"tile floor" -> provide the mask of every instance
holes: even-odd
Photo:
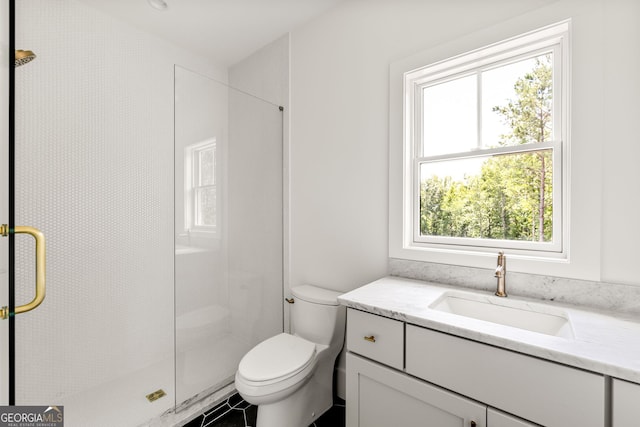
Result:
[[[183,426],[184,427],[255,427],[255,423],[257,414],[257,407],[246,402],[236,393],[223,402]],[[337,399],[338,400],[331,409],[324,414],[309,427],[345,427],[345,405],[343,400]]]

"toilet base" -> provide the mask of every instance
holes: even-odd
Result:
[[[315,376],[298,390],[286,398],[272,403],[258,405],[256,427],[307,427],[332,406],[332,387],[327,387],[317,382]]]

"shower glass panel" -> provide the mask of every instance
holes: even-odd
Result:
[[[47,294],[43,304],[34,311],[16,316],[16,405],[64,405],[65,427],[139,426],[175,407],[174,366],[173,197],[172,184],[173,150],[172,113],[172,63],[163,64],[143,48],[155,40],[77,1],[25,0],[16,2],[16,47],[35,51],[37,59],[15,70],[15,212],[16,224],[36,227],[45,234],[47,245]],[[16,303],[23,304],[33,297],[34,272],[33,239],[19,234],[16,238]],[[151,402],[146,396],[160,397]]]
[[[282,114],[277,106],[179,66],[175,66],[175,223],[176,403],[178,407],[195,396],[208,394],[232,383],[240,358],[258,342],[283,331],[282,279]]]

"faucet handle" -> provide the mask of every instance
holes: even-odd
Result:
[[[498,254],[497,264],[503,271],[506,267],[506,256],[503,251],[500,251]]]

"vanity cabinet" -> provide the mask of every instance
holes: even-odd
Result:
[[[640,415],[638,412],[638,407],[640,404],[640,384],[633,383],[617,379],[613,379],[612,384],[612,427],[635,427],[640,425]]]
[[[605,381],[603,376],[424,328],[349,308],[347,320],[347,427],[403,426],[512,427],[530,427],[534,426],[561,427],[573,426],[602,427],[605,423]],[[629,424],[614,425],[614,427],[624,427]]]
[[[397,371],[348,352],[347,357],[347,427],[427,426],[440,427],[486,427],[486,406],[447,391]]]

